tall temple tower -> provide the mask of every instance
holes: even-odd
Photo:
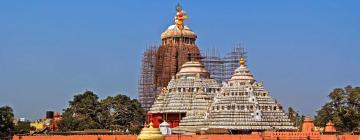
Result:
[[[176,7],[176,15],[174,18],[174,24],[169,26],[161,35],[162,44],[158,47],[150,47],[144,52],[141,69],[141,75],[139,81],[139,100],[141,104],[145,111],[149,111],[154,102],[157,95],[160,94],[162,88],[167,86],[171,79],[179,72],[181,67],[185,62],[190,61],[198,61],[200,58],[200,51],[195,43],[197,36],[194,32],[191,31],[189,27],[184,24],[184,20],[188,18],[187,14],[183,11],[181,6],[178,4]]]
[[[179,70],[181,66],[186,62],[190,60],[197,61],[200,57],[200,51],[195,43],[197,36],[189,27],[184,24],[184,20],[188,18],[187,14],[183,11],[181,6],[178,4],[176,8],[177,13],[174,19],[175,24],[168,27],[167,30],[162,33],[161,36],[162,43],[157,52],[157,59],[155,67],[155,84],[158,90],[158,91],[167,86],[168,83],[171,79],[173,75],[174,77]]]

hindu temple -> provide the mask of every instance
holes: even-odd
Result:
[[[155,84],[158,88],[166,87],[172,76],[176,74],[180,69],[182,65],[190,59],[195,60],[200,58],[200,52],[198,48],[195,43],[197,36],[188,26],[184,24],[184,20],[188,18],[187,14],[183,11],[180,5],[177,5],[176,9],[177,11],[176,15],[174,19],[175,24],[168,27],[161,35],[162,43],[157,51],[157,58],[155,68]]]
[[[235,71],[233,76],[223,85],[220,93],[215,96],[214,101],[209,110],[209,114],[208,118],[209,124],[209,128],[221,128],[234,131],[232,132],[241,131],[253,131],[276,130],[292,130],[296,129],[290,121],[290,120],[283,110],[281,105],[270,96],[268,91],[264,87],[262,83],[256,81],[250,71],[247,67],[244,59],[242,57],[240,60],[240,66]]]
[[[290,121],[290,120],[283,110],[281,105],[272,98],[261,82],[257,82],[247,67],[244,59],[240,59],[240,67],[236,69],[233,76],[227,82],[223,84],[220,91],[214,93],[213,98],[209,98],[203,92],[196,92],[192,93],[194,98],[192,100],[193,104],[189,104],[188,109],[184,116],[180,121],[179,127],[174,129],[174,132],[185,134],[194,134],[198,133],[202,130],[217,130],[218,132],[222,130],[223,133],[249,133],[254,131],[277,130],[294,130],[296,129]],[[191,102],[190,100],[186,102]],[[194,107],[193,105],[198,105]]]
[[[154,123],[154,127],[158,127],[161,122],[165,121],[173,128],[179,126],[180,121],[184,119],[196,120],[198,126],[201,123],[205,122],[203,117],[197,118],[188,118],[193,114],[197,114],[202,116],[208,112],[208,109],[211,104],[213,100],[214,96],[220,92],[220,85],[213,79],[209,79],[209,74],[202,64],[197,61],[189,61],[182,65],[180,70],[170,81],[167,86],[162,89],[161,94],[157,98],[154,104],[148,113],[148,119]]]
[[[52,139],[61,140],[86,140],[90,139],[105,140],[199,140],[284,140],[360,140],[359,134],[339,133],[335,126],[330,120],[325,127],[319,129],[315,127],[311,117],[305,117],[300,129],[295,127],[283,109],[282,105],[273,98],[262,82],[257,81],[248,67],[246,57],[243,57],[242,51],[234,51],[224,61],[217,58],[204,60],[195,42],[197,36],[184,22],[188,17],[179,4],[176,9],[175,23],[167,28],[161,35],[161,46],[152,48],[144,54],[142,73],[143,79],[139,81],[143,87],[139,88],[140,92],[139,100],[142,106],[147,112],[147,122],[139,135],[132,135],[114,130],[92,129],[81,131],[62,132],[57,129],[61,121],[60,114],[49,113],[46,118],[32,123],[37,132],[31,135],[15,135],[12,140],[48,140]],[[227,63],[230,65],[229,69],[220,68],[214,71],[205,65],[214,65]],[[212,76],[212,75],[228,73],[226,76]],[[49,130],[53,133],[43,133]]]
[[[150,107],[154,103],[156,96],[158,96],[163,88],[167,86],[168,82],[172,79],[172,76],[176,75],[179,71],[184,63],[190,60],[195,61],[199,61],[201,57],[200,55],[200,51],[195,42],[197,37],[196,33],[195,33],[183,22],[189,17],[179,4],[176,7],[176,14],[174,18],[174,24],[169,26],[161,35],[161,44],[158,46],[153,46],[147,49],[144,53],[141,74],[139,81],[139,100],[141,104],[145,111],[149,111]]]
[[[248,68],[244,58],[239,59],[240,65],[233,73],[232,77],[221,85],[215,80],[211,78],[209,73],[201,62],[200,57],[199,50],[195,44],[196,34],[190,30],[191,29],[182,22],[188,17],[179,5],[177,7],[177,13],[175,17],[175,24],[170,26],[166,31],[161,34],[162,44],[157,53],[157,58],[155,70],[155,81],[157,88],[161,87],[161,91],[148,113],[148,121],[154,122],[154,127],[159,127],[160,123],[164,122],[168,123],[175,133],[182,133],[195,134],[202,130],[207,130],[216,129],[231,133],[240,133],[256,131],[275,130],[292,130],[296,129],[290,121],[280,104],[269,95],[269,93],[261,82],[257,82]]]

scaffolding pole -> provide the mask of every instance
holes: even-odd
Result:
[[[139,101],[142,107],[147,113],[151,107],[155,100],[156,93],[155,78],[156,55],[158,47],[154,45],[149,45],[145,50],[143,54],[142,62],[141,67],[141,71],[138,88],[139,96]]]
[[[210,49],[204,52],[202,61],[209,73],[210,73],[210,77],[214,79],[219,83],[225,82],[226,81],[230,79],[234,73],[235,69],[239,67],[240,66],[239,61],[241,57],[245,58],[246,61],[246,49],[240,46],[242,45],[239,44],[235,44],[235,45],[231,50],[231,51],[227,53],[222,57],[218,50],[214,49]]]

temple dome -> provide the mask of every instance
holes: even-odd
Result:
[[[181,66],[181,67],[180,71],[177,73],[177,77],[180,78],[199,77],[204,77],[208,78],[209,76],[209,74],[207,70],[206,70],[204,65],[197,61],[190,61],[185,63]]]
[[[336,130],[335,126],[332,122],[331,120],[326,124],[325,129],[324,131],[327,132],[336,132]]]
[[[255,80],[252,74],[248,68],[247,67],[245,63],[245,59],[244,61],[243,57],[240,61],[240,67],[237,68],[234,73],[232,77],[231,76],[231,80]]]
[[[193,38],[197,38],[197,35],[193,32],[191,30],[188,26],[185,25],[183,29],[179,29],[176,25],[172,25],[168,27],[166,31],[164,31],[161,35],[161,39],[163,39],[171,37],[184,37]]]

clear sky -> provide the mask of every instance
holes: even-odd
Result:
[[[27,0],[1,0],[0,5],[0,106],[5,105],[12,106],[17,117],[24,117],[28,119],[37,119],[44,116],[46,110],[60,111],[67,106],[73,95],[78,94],[87,89],[95,91],[101,98],[122,93],[137,99],[137,83],[140,71],[141,54],[147,45],[160,42],[160,35],[172,22],[178,0],[115,0],[111,1],[73,0],[52,1],[46,0],[31,1]],[[188,12],[190,19],[185,22],[198,36],[197,44],[203,50],[211,48],[216,48],[224,53],[229,51],[235,43],[240,42],[248,49],[248,65],[258,81],[263,81],[270,94],[286,107],[291,106],[302,113],[312,115],[326,102],[328,93],[334,88],[348,85],[359,86],[360,82],[360,0],[348,0],[344,1],[336,0],[301,0],[297,1],[281,0],[272,1],[266,0],[252,0],[244,1],[236,0],[218,1],[182,0],[183,9]]]

